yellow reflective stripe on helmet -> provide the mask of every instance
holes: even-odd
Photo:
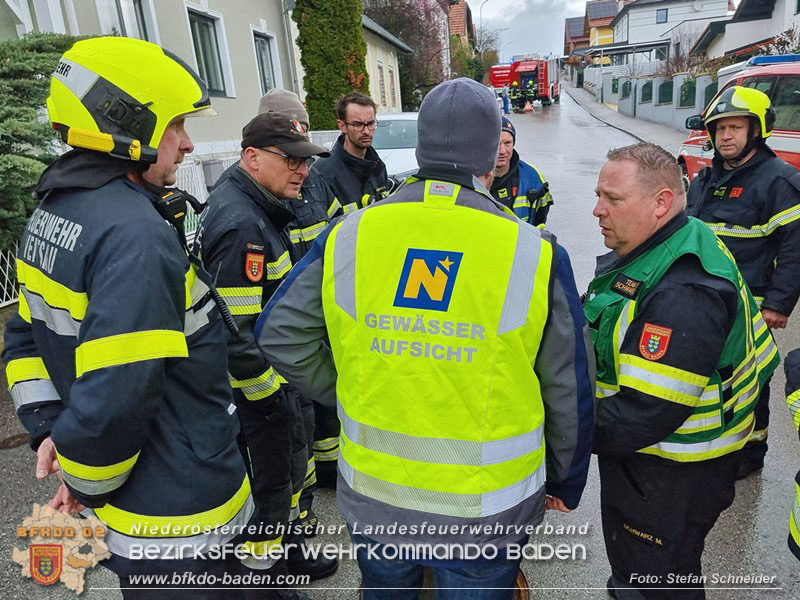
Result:
[[[112,478],[128,472],[134,465],[137,460],[140,453],[138,452],[133,456],[121,462],[109,465],[99,466],[86,465],[69,459],[57,452],[57,456],[59,464],[64,472],[84,480],[91,481],[99,481]]]
[[[261,313],[263,289],[261,286],[248,286],[246,287],[223,287],[217,288],[218,293],[225,301],[232,315],[246,315],[257,314]]]
[[[701,397],[710,377],[701,376],[688,371],[646,360],[635,355],[621,354],[619,358],[619,386],[623,385],[662,399],[693,407],[702,405]],[[705,403],[714,403],[713,399]]]
[[[292,265],[288,251],[285,251],[276,261],[267,263],[266,266],[267,280],[276,280],[282,278],[291,269]]]
[[[192,535],[192,528],[204,530],[220,527],[230,522],[244,506],[250,496],[250,484],[246,475],[239,489],[231,498],[221,505],[206,511],[194,514],[165,516],[153,515],[142,515],[126,511],[109,504],[95,510],[95,514],[112,529],[128,536],[157,538],[162,537],[172,538],[181,535],[185,536]]]
[[[15,384],[23,381],[39,379],[51,379],[41,357],[29,357],[27,358],[15,359],[8,362],[6,366],[6,374],[9,390]]]
[[[188,349],[184,333],[171,330],[149,330],[139,332],[120,334],[104,337],[85,342],[78,347],[75,352],[76,377],[80,377],[85,373],[97,369],[153,359],[188,356]]]
[[[22,261],[17,258],[17,277],[20,284],[25,286],[27,290],[41,296],[50,307],[67,310],[73,319],[81,321],[85,316],[88,305],[88,297],[86,293],[76,292],[50,278],[38,269]]]
[[[20,289],[18,297],[19,302],[18,305],[18,313],[22,319],[28,323],[31,323],[31,316],[30,309],[26,300],[22,289]]]
[[[302,241],[309,242],[314,240],[319,234],[323,232],[328,225],[327,221],[322,221],[307,227],[299,229],[292,229],[289,231],[290,235],[290,241],[294,244]]]
[[[334,197],[334,198],[327,210],[327,214],[329,219],[333,218],[333,217],[342,207],[338,199],[339,198]]]
[[[268,397],[275,393],[287,381],[270,367],[260,375],[256,377],[243,380],[238,380],[229,375],[229,380],[232,387],[241,390],[249,401],[257,401]]]
[[[796,430],[800,430],[800,389],[787,396],[787,404]]]

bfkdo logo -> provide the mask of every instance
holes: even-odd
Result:
[[[397,289],[394,306],[421,309],[444,311],[448,309],[463,253],[458,252],[410,248],[407,253]]]
[[[41,584],[48,585],[55,583],[61,575],[62,571],[62,565],[63,549],[61,545],[48,545],[37,544],[29,546],[30,558],[30,565],[31,575],[34,580]]]

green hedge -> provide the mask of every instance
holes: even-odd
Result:
[[[78,38],[59,34],[30,34],[21,39],[0,42],[0,191],[0,250],[10,248],[20,237],[28,218],[37,204],[31,195],[44,168],[56,158],[52,145],[55,135],[47,122],[40,119],[49,90],[49,78],[61,56]]]
[[[298,27],[297,43],[301,52],[301,63],[305,71],[304,86],[307,93],[306,102],[313,130],[336,129],[336,118],[333,107],[337,97],[356,89],[369,95],[369,81],[365,62],[366,48],[361,21],[362,9],[360,0],[297,0],[292,16]]]

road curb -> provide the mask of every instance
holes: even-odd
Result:
[[[599,121],[608,126],[618,130],[626,134],[643,143],[650,143],[650,142],[629,130],[614,124],[598,116],[591,111],[579,100],[572,94],[570,93],[569,88],[562,86],[562,91],[566,92],[574,101],[590,115]]]

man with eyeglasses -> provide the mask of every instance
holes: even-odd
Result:
[[[314,170],[322,174],[334,194],[339,200],[346,214],[382,199],[388,195],[388,175],[385,165],[371,144],[377,127],[376,110],[377,106],[371,98],[357,91],[353,91],[341,97],[336,104],[337,124],[341,134],[331,150],[330,157],[318,160],[314,165]]]
[[[261,524],[268,529],[269,540],[251,543],[251,556],[242,561],[248,568],[280,574],[285,571],[318,579],[333,574],[339,562],[322,557],[305,560],[302,555],[303,536],[299,531],[286,531],[287,524],[299,517],[298,503],[306,472],[308,451],[298,393],[275,371],[255,343],[253,329],[257,316],[291,268],[290,241],[287,225],[295,216],[286,208],[285,200],[298,197],[314,156],[328,155],[325,149],[311,143],[305,134],[305,128],[295,119],[277,112],[267,112],[257,116],[244,127],[241,156],[237,169],[211,193],[198,230],[196,246],[206,268],[216,280],[217,289],[227,304],[239,329],[239,336],[228,336],[229,376],[241,425],[239,443],[246,463]],[[264,555],[283,542],[286,547],[286,561],[277,561]],[[283,597],[297,597],[294,592],[285,592]]]

